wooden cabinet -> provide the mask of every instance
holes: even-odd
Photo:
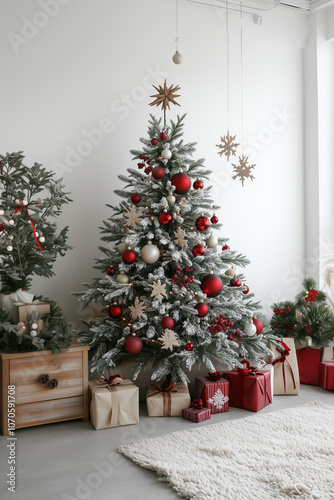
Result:
[[[88,355],[89,347],[77,344],[70,347],[64,352],[54,355],[50,351],[10,354],[0,354],[0,413],[1,417],[0,422],[2,434],[8,436],[8,386],[15,386],[15,429],[60,421],[80,418],[87,422],[89,418],[88,381]],[[48,375],[46,383],[42,384],[42,375]],[[56,387],[52,388],[51,380],[56,380]]]

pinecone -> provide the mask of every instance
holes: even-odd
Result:
[[[43,374],[41,377],[41,383],[43,384],[47,384],[47,383],[49,380],[49,375],[47,374]]]
[[[53,389],[57,387],[58,385],[58,380],[56,379],[52,379],[51,381],[50,379],[49,386],[52,390]]]

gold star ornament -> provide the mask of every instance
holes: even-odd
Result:
[[[150,106],[162,106],[161,109],[166,110],[166,108],[170,109],[170,103],[180,106],[181,105],[174,100],[181,96],[174,93],[181,89],[179,88],[181,87],[172,85],[168,88],[165,80],[163,88],[160,84],[159,87],[153,86],[157,91],[159,93],[149,97],[156,99],[150,103]]]

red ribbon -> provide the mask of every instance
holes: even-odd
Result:
[[[102,382],[108,383],[106,384],[110,385],[113,381],[113,380],[117,378],[121,378],[119,374],[113,376],[110,376],[109,380],[108,381],[105,377],[101,377],[100,379],[97,380],[101,383]]]
[[[208,374],[207,379],[212,381],[216,381],[221,380],[219,379],[223,377],[222,376],[220,372],[218,371],[214,372],[212,372]]]
[[[29,214],[29,212],[27,206],[23,205],[20,205],[15,211],[15,215],[23,209],[25,209],[28,217],[32,225],[34,236],[37,244],[40,250],[43,250],[37,238],[35,227],[34,223]],[[35,203],[38,204],[40,203]]]
[[[285,367],[285,362],[287,363],[290,369],[292,379],[293,383],[294,389],[296,389],[295,379],[292,367],[287,358],[290,354],[291,349],[290,349],[284,341],[280,340],[276,340],[277,342],[281,344],[284,349],[285,350],[281,351],[281,356],[276,359],[273,363],[272,362],[273,366],[278,362],[284,363],[282,365],[282,370],[284,387],[284,391],[286,392],[286,388]]]
[[[191,406],[190,407],[195,409],[198,410],[203,409],[203,403],[202,399],[195,399],[191,404]]]
[[[237,372],[241,375],[255,375],[257,372],[258,371],[256,367],[251,367],[249,362],[247,360],[243,360],[242,362],[241,360],[241,364],[246,364],[246,368],[237,368]]]
[[[174,384],[168,379],[166,379],[163,383],[161,387],[161,390],[157,385],[151,384],[160,394],[162,392],[167,393],[172,391],[174,387]]]

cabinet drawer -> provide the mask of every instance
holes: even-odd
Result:
[[[83,383],[82,352],[66,352],[55,355],[49,355],[39,356],[38,353],[34,356],[20,359],[10,359],[9,372],[10,385],[16,385],[16,405],[26,403],[51,400],[74,396],[78,396],[83,394]],[[48,374],[50,379],[54,378],[58,380],[58,387],[51,390],[47,384],[43,385],[41,381],[42,374]]]
[[[82,418],[84,413],[83,404],[83,397],[81,396],[76,397],[31,403],[16,405],[16,416],[15,418],[16,428],[26,427],[43,424],[72,419]]]

